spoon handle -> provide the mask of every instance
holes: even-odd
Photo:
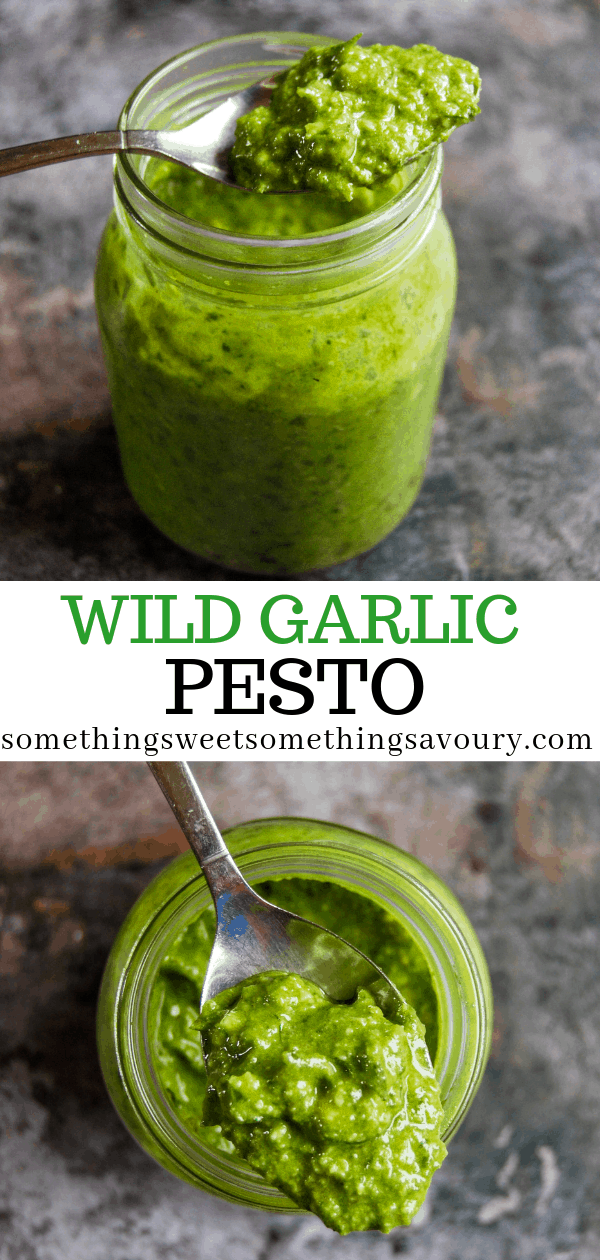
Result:
[[[20,171],[82,157],[115,153],[128,147],[126,133],[117,130],[105,132],[96,132],[57,138],[8,148],[0,151],[0,177]]]
[[[187,763],[181,762],[153,762],[146,762],[162,790],[202,870],[216,905],[221,897],[238,893],[244,890],[251,891],[234,861],[207,806]]]
[[[165,153],[161,143],[161,133],[150,131],[115,131],[86,133],[46,140],[0,150],[0,177],[21,171],[83,157],[111,154],[125,151],[149,155]],[[176,153],[173,160],[178,160]]]

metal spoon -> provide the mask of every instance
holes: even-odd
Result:
[[[217,930],[202,990],[201,1005],[221,992],[256,974],[272,970],[293,972],[314,982],[334,1001],[352,1001],[359,986],[369,988],[386,1016],[394,1021],[404,1006],[404,1000],[384,974],[368,958],[335,934],[264,900],[246,882],[230,854],[186,762],[147,762],[148,766],[162,790],[201,868],[214,900],[217,916]]]
[[[224,184],[239,188],[232,177],[228,163],[229,152],[234,140],[237,119],[255,107],[270,102],[273,86],[257,83],[231,96],[187,126],[177,130],[142,130],[97,132],[58,138],[0,150],[0,176],[50,164],[94,155],[129,152],[162,157],[189,167]]]

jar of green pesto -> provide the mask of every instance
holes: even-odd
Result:
[[[319,194],[265,195],[229,188],[170,163],[122,153],[115,159],[115,206],[101,242],[96,279],[97,307],[123,467],[130,489],[143,511],[171,539],[195,553],[233,569],[261,575],[296,574],[334,564],[369,549],[393,529],[411,506],[424,474],[455,296],[456,263],[450,230],[440,208],[441,147],[437,148],[376,191],[363,190],[358,202],[344,203]],[[181,127],[235,91],[283,69],[313,45],[331,42],[313,35],[264,34],[224,39],[178,55],[151,74],[123,107],[121,129]]]
[[[339,932],[385,969],[423,1020],[444,1106],[444,1142],[452,1137],[465,1116],[479,1085],[489,1053],[492,1019],[492,999],[486,963],[476,935],[459,903],[443,881],[414,857],[378,839],[342,827],[303,819],[268,819],[241,825],[227,832],[227,842],[247,880],[274,901]],[[211,897],[192,853],[185,854],[173,861],[146,889],[123,924],[107,963],[98,1007],[98,1042],[102,1069],[111,1098],[130,1132],[161,1165],[193,1185],[231,1201],[266,1210],[298,1213],[299,1209],[237,1157],[220,1132],[202,1126],[203,1074],[199,1035],[194,1029],[205,963],[211,944]]]

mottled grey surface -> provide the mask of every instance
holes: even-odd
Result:
[[[286,1217],[239,1209],[190,1188],[161,1170],[136,1146],[111,1110],[97,1068],[94,1047],[94,1005],[102,965],[111,941],[130,904],[178,843],[157,788],[142,765],[1,765],[0,769],[0,910],[0,1260],[312,1260],[386,1260],[403,1253],[415,1260],[596,1260],[600,1252],[600,985],[598,972],[600,868],[598,768],[592,765],[477,765],[469,763],[397,766],[211,763],[198,768],[203,787],[221,825],[253,815],[304,813],[371,830],[418,854],[450,882],[472,918],[489,959],[496,1004],[493,1050],[482,1088],[438,1175],[420,1223],[388,1235],[357,1234],[341,1239],[311,1217]]]
[[[400,0],[219,0],[0,0],[0,145],[114,124],[121,104],[140,78],[167,56],[204,39],[265,28],[317,31],[344,37],[362,29],[366,41],[433,42],[479,63],[484,78],[483,115],[446,144],[445,203],[455,233],[461,274],[457,313],[432,454],[425,483],[412,512],[391,537],[367,556],[315,576],[325,578],[446,578],[596,579],[600,573],[599,295],[600,187],[600,15],[595,0],[575,4],[565,0],[430,0],[417,6]],[[0,183],[0,489],[4,504],[0,578],[223,577],[225,572],[191,558],[161,537],[141,516],[123,485],[108,416],[108,398],[93,316],[91,280],[95,250],[110,200],[110,160],[100,159],[21,174]]]

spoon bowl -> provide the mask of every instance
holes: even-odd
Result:
[[[186,763],[178,762],[148,762],[148,767],[158,782],[202,870],[214,900],[217,917],[217,930],[202,989],[201,1006],[222,991],[263,972],[273,970],[295,973],[315,983],[333,1001],[348,1002],[353,1000],[359,987],[369,989],[386,1017],[395,1021],[405,1004],[398,990],[368,958],[334,933],[265,901],[247,883],[233,860]]]

